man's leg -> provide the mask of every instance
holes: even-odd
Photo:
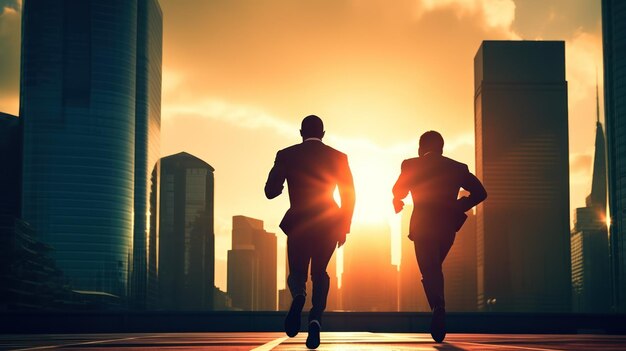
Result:
[[[455,232],[451,233],[436,233],[431,237],[418,237],[414,242],[417,261],[423,278],[422,280],[427,298],[433,313],[431,324],[431,334],[434,340],[441,343],[446,336],[445,316],[444,279],[442,269],[442,264],[450,249],[454,240]]]
[[[315,241],[311,241],[312,248],[311,269],[311,277],[313,285],[312,300],[312,308],[309,314],[309,321],[308,334],[306,342],[307,347],[311,349],[317,348],[320,343],[321,319],[323,313],[326,307],[327,298],[329,289],[330,278],[326,270],[328,264],[333,254],[337,243],[336,239],[326,238],[319,238]]]
[[[293,298],[299,295],[306,296],[306,285],[309,262],[311,258],[310,244],[306,239],[301,236],[288,236],[287,241],[287,256],[289,268],[289,274],[287,278],[287,284]]]
[[[438,239],[435,235],[431,236],[419,235],[414,240],[414,247],[417,261],[422,277],[422,282],[427,299],[431,310],[439,306],[444,307],[445,303],[443,296],[443,278],[441,252],[439,246]]]
[[[307,275],[310,258],[310,246],[306,239],[299,236],[288,236],[287,243],[287,249],[289,269],[289,275],[287,279],[287,284],[290,290],[293,300],[289,311],[285,320],[285,331],[288,336],[293,337],[299,332],[301,325],[301,312],[305,302],[306,294],[306,285]]]
[[[314,243],[311,261],[311,277],[313,285],[312,300],[312,307],[311,312],[309,315],[309,320],[316,320],[321,321],[322,314],[326,307],[328,293],[330,280],[327,270],[327,266],[335,250],[337,243],[337,241],[333,239],[321,239]]]

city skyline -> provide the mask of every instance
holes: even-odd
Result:
[[[378,222],[400,221],[391,214],[391,206],[379,200],[387,197],[401,160],[415,155],[418,134],[427,129],[439,129],[446,139],[445,153],[473,166],[473,135],[466,133],[472,126],[472,60],[474,52],[482,39],[562,39],[566,40],[567,72],[570,100],[570,212],[584,204],[591,178],[595,71],[602,72],[599,2],[573,1],[549,1],[539,4],[527,1],[503,1],[498,8],[486,1],[468,2],[460,1],[400,3],[393,6],[379,2],[362,3],[340,2],[334,5],[305,2],[298,4],[271,3],[261,8],[251,3],[239,2],[228,4],[160,1],[164,14],[162,156],[185,150],[207,160],[216,167],[216,284],[225,290],[226,253],[230,246],[230,216],[244,213],[264,220],[269,231],[280,233],[277,225],[286,206],[286,198],[268,203],[262,196],[264,176],[271,166],[275,150],[298,142],[297,121],[308,113],[317,113],[327,121],[328,143],[346,151],[354,170],[357,189],[357,223],[369,217]],[[0,111],[17,114],[19,58],[21,1],[10,1],[2,10],[0,22],[5,30],[0,35],[0,46],[7,63],[0,68]],[[399,224],[391,223],[395,236],[392,240],[392,260],[399,265]],[[245,164],[227,160],[216,151],[230,149],[230,158],[250,160]],[[363,120],[390,120],[385,129],[378,128],[376,123],[359,123]],[[284,236],[278,234],[279,253],[284,249]],[[318,26],[305,26],[309,18],[317,19]],[[284,272],[279,271],[279,287],[284,280]],[[255,150],[254,158],[248,150]]]

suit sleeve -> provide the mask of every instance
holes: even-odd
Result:
[[[279,150],[276,156],[275,160],[274,165],[270,171],[265,186],[265,194],[268,199],[272,199],[280,195],[284,187],[284,183],[286,178],[286,171],[285,169],[284,158]]]
[[[342,155],[338,175],[338,188],[341,201],[341,210],[344,220],[344,229],[346,233],[350,233],[350,227],[355,205],[355,192],[353,178],[346,155]]]
[[[401,172],[397,180],[392,189],[393,197],[397,200],[401,200],[405,198],[408,194],[410,189],[409,188],[410,184],[409,180],[409,173],[407,169],[407,162],[406,160],[402,162],[401,168]]]
[[[461,187],[466,190],[470,193],[470,197],[463,197],[457,200],[457,203],[461,211],[465,212],[469,210],[486,199],[487,193],[485,189],[479,179],[468,170],[467,166],[464,166],[462,171],[463,175],[461,181]]]

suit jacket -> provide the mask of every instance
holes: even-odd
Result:
[[[317,140],[308,140],[282,150],[277,153],[274,165],[269,174],[265,187],[265,195],[270,199],[282,194],[284,181],[287,181],[290,201],[290,207],[280,224],[281,229],[288,235],[306,231],[325,231],[336,236],[349,232],[355,201],[353,180],[346,155],[328,146]],[[337,186],[341,200],[341,208],[336,204],[333,195]]]
[[[394,199],[403,199],[410,192],[412,196],[414,207],[410,222],[409,238],[413,239],[418,235],[435,235],[440,232],[458,231],[467,217],[464,213],[484,200],[487,195],[482,183],[468,170],[467,165],[435,153],[429,153],[423,156],[404,160],[401,167],[401,173],[393,188]],[[470,192],[470,197],[458,198],[460,187]]]

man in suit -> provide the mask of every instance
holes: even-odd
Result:
[[[268,199],[274,198],[282,193],[284,181],[287,181],[290,201],[290,207],[279,225],[287,236],[287,248],[289,271],[287,281],[293,300],[285,322],[286,335],[294,337],[300,329],[301,312],[305,302],[307,275],[310,261],[312,284],[312,308],[309,314],[309,332],[306,343],[308,348],[318,348],[320,341],[321,317],[325,309],[329,286],[329,278],[326,269],[336,247],[343,245],[350,230],[355,201],[353,180],[346,155],[324,144],[322,140],[325,133],[322,120],[313,114],[303,119],[300,132],[303,141],[278,152],[265,186],[265,193]],[[341,200],[341,207],[334,201],[333,194],[337,186]]]
[[[429,131],[420,136],[418,157],[404,160],[401,166],[401,173],[393,188],[393,203],[396,213],[400,212],[404,205],[403,200],[410,191],[414,205],[409,228],[409,237],[414,243],[415,252],[426,296],[433,314],[431,324],[431,335],[435,341],[442,342],[445,337],[445,313],[444,282],[442,264],[452,245],[457,231],[461,228],[466,218],[465,212],[486,199],[487,194],[482,184],[468,169],[467,165],[442,156],[444,141],[439,132]],[[458,198],[460,187],[470,192],[469,197]]]

